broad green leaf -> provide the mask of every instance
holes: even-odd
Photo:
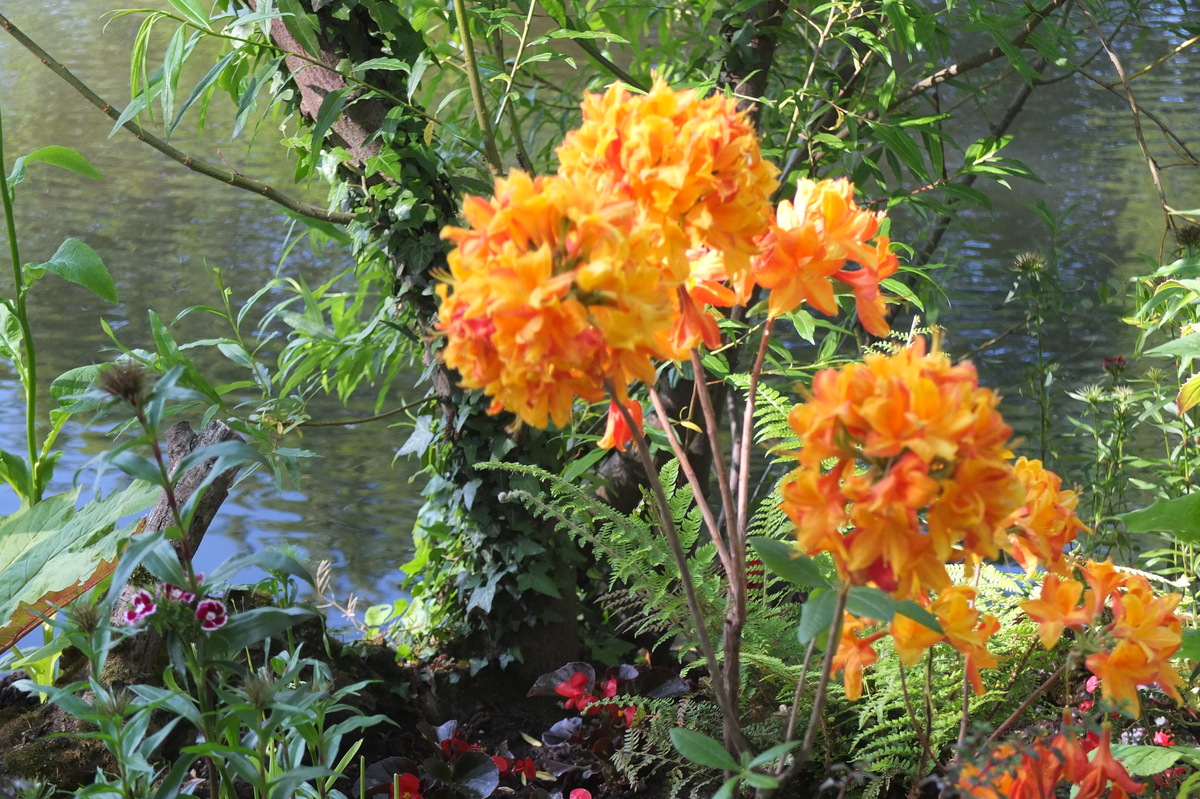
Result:
[[[14,186],[22,182],[26,176],[26,168],[28,164],[41,162],[60,167],[71,171],[91,179],[100,179],[101,175],[90,163],[86,158],[70,148],[56,145],[51,145],[34,151],[15,160],[12,172],[9,178],[10,186]]]
[[[689,729],[677,727],[670,730],[670,738],[675,747],[683,756],[696,763],[713,768],[731,772],[740,772],[741,770],[737,762],[721,743],[701,733]]]
[[[1126,769],[1133,776],[1149,776],[1156,775],[1175,765],[1183,754],[1180,749],[1151,745],[1129,745],[1113,744],[1111,748],[1112,754]]]
[[[283,14],[283,20],[286,28],[310,56],[318,59],[321,55],[315,27],[298,0],[278,0],[278,8]]]
[[[914,620],[939,634],[945,633],[936,617],[936,616],[912,600],[902,600],[895,605],[895,613],[905,616]]]
[[[757,535],[749,540],[750,545],[761,560],[773,573],[793,584],[806,588],[827,587],[832,585],[813,560],[799,552],[789,543]]]
[[[1189,378],[1181,388],[1177,396],[1176,402],[1178,409],[1178,413],[1183,414],[1200,403],[1200,373]]]
[[[78,239],[67,238],[48,262],[27,266],[27,269],[43,269],[88,289],[101,298],[116,304],[118,299],[115,283],[100,257],[89,245]]]
[[[1115,516],[1117,519],[1124,522],[1129,532],[1136,533],[1159,532],[1174,535],[1179,541],[1188,542],[1200,541],[1200,492],[1173,499],[1158,499],[1148,507]]]
[[[830,629],[837,604],[837,596],[835,591],[826,589],[819,592],[814,592],[804,604],[801,609],[801,616],[797,632],[797,639],[802,644],[807,644]]]
[[[147,510],[159,492],[156,487],[138,483],[125,490],[76,508],[79,490],[49,497],[30,507],[26,506],[0,520],[0,652],[5,651],[42,620],[33,612],[52,612],[53,607],[66,605],[112,572],[120,546],[133,532],[134,524],[117,527],[120,518]]]
[[[1200,628],[1190,627],[1186,627],[1182,629],[1182,639],[1181,646],[1175,656],[1176,657],[1192,661],[1200,660]]]
[[[266,640],[282,632],[303,621],[314,617],[314,613],[308,609],[297,607],[281,608],[268,606],[233,614],[225,625],[210,634],[214,642],[226,652],[235,652]]]
[[[867,618],[876,620],[880,622],[890,622],[896,611],[896,600],[884,591],[880,589],[868,586],[854,586],[849,591],[846,604],[847,611],[861,618]]]

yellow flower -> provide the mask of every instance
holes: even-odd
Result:
[[[518,172],[497,181],[494,200],[468,196],[463,207],[467,228],[446,227],[442,235],[457,245],[448,255],[450,273],[437,290],[442,301],[437,327],[446,340],[441,356],[447,365],[459,371],[464,387],[482,389],[494,399],[489,411],[507,410],[534,426],[565,425],[576,397],[593,402],[603,397],[605,378],[613,381],[623,401],[625,388],[635,379],[650,381],[654,376],[653,358],[661,354],[657,337],[671,326],[675,313],[671,287],[664,286],[662,273],[647,255],[651,234],[636,224],[637,212],[634,204],[605,202],[595,194],[559,177],[535,178]]]
[[[1079,532],[1087,529],[1074,514],[1079,497],[1072,491],[1061,490],[1061,478],[1043,467],[1041,461],[1020,457],[1013,466],[1025,490],[1025,503],[1009,522],[1010,548],[1016,561],[1030,574],[1040,565],[1052,573],[1065,574],[1068,568],[1065,553],[1066,547],[1075,540]]]

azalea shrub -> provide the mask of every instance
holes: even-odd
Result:
[[[450,270],[439,287],[441,355],[467,386],[487,393],[491,412],[510,411],[520,424],[568,426],[592,403],[607,402],[610,416],[601,446],[631,451],[646,472],[650,516],[667,539],[692,618],[696,663],[705,673],[704,689],[721,712],[719,730],[677,730],[670,736],[684,757],[726,773],[725,795],[744,787],[772,790],[813,769],[833,679],[841,677],[840,702],[860,699],[885,636],[902,669],[930,669],[935,647],[957,652],[963,664],[961,731],[955,744],[935,750],[905,693],[908,717],[923,745],[910,784],[938,772],[966,796],[1052,796],[1064,782],[1078,787],[1080,796],[1124,796],[1143,787],[1112,754],[1112,726],[1097,714],[1063,718],[1053,736],[1012,736],[1027,721],[1046,717],[1039,704],[1055,686],[1072,685],[1081,667],[1098,681],[1100,710],[1137,717],[1140,691],[1153,688],[1179,702],[1182,680],[1172,660],[1181,645],[1180,595],[1156,593],[1144,576],[1078,554],[1078,497],[1038,460],[1015,456],[1013,434],[970,363],[957,362],[920,335],[815,375],[787,416],[795,466],[779,483],[778,503],[793,525],[790,549],[750,540],[756,405],[765,398],[764,367],[778,319],[811,320],[810,309],[884,338],[903,290],[885,216],[858,201],[848,180],[798,180],[791,199],[775,203],[779,171],[762,156],[752,125],[731,99],[671,89],[661,78],[643,95],[618,86],[584,100],[582,125],[559,146],[559,172],[535,178],[515,171],[496,181],[493,196],[464,199],[465,227],[447,227]],[[789,722],[766,752],[749,743],[741,640],[754,553],[802,592],[797,633],[809,653],[798,669]],[[992,648],[1002,631],[996,608],[980,602],[979,573],[986,563],[1008,563],[1040,585],[1030,598],[1010,597],[1037,626],[1036,646],[1058,651],[1058,666],[1007,716],[986,733],[969,732],[970,698],[1002,688],[1007,678]],[[713,613],[701,605],[677,526],[697,512],[727,584],[725,607]],[[545,686],[585,715],[606,696],[589,669],[544,677]],[[694,380],[695,411],[690,419],[672,418],[659,392],[664,375]],[[674,457],[692,493],[692,510],[673,506],[659,477],[657,451]],[[710,380],[739,395],[745,416],[726,447]],[[752,365],[740,376],[710,369],[712,353],[742,347]],[[682,440],[685,429],[708,438],[714,467],[699,472]],[[624,728],[640,722],[617,704],[611,721]],[[749,306],[751,316],[730,321],[723,309]],[[1090,760],[1082,748],[1085,736],[1095,735]]]

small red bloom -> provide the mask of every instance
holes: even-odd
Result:
[[[127,624],[136,625],[154,613],[157,608],[152,596],[145,590],[143,589],[136,592],[132,599],[130,607],[126,610],[124,617]]]
[[[588,675],[582,672],[577,672],[568,680],[555,687],[555,691],[560,695],[566,697],[565,707],[568,709],[575,708],[582,712],[587,706],[596,701],[597,697],[591,694],[588,689],[589,680]]]
[[[418,777],[414,775],[405,773],[397,775],[393,778],[393,782],[389,790],[390,799],[422,799],[420,792],[420,781]]]
[[[226,608],[221,601],[213,599],[206,599],[199,603],[195,612],[195,617],[200,620],[202,629],[209,632],[213,631],[225,625],[228,619]]]
[[[509,769],[511,761],[508,758],[500,756],[491,756],[491,758],[496,765],[500,773],[502,774],[506,773]]]
[[[532,782],[536,777],[537,770],[534,762],[530,757],[517,761],[512,764],[512,772],[523,777],[526,782]]]
[[[1175,742],[1173,734],[1168,731],[1159,730],[1154,733],[1153,741],[1156,745],[1163,746],[1173,746]]]
[[[467,752],[477,750],[478,746],[468,743],[457,731],[452,735],[439,743],[442,754],[453,763],[461,755]]]
[[[578,788],[572,790],[569,795],[569,799],[592,799],[592,794],[586,789]]]

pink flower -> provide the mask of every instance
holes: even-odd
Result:
[[[1159,730],[1154,733],[1153,738],[1154,744],[1161,746],[1173,746],[1175,742],[1173,734],[1167,731]]]
[[[211,632],[223,626],[228,620],[225,606],[221,601],[213,599],[207,599],[200,602],[195,612],[196,618],[201,621],[202,630]]]
[[[1085,686],[1085,690],[1090,693],[1094,693],[1097,688],[1099,684],[1099,678],[1093,675],[1086,681]]]
[[[148,591],[141,589],[134,594],[130,607],[126,611],[124,617],[127,624],[136,625],[154,613],[157,607],[152,596]]]
[[[578,788],[572,790],[569,795],[569,799],[592,799],[592,794],[586,789]]]

